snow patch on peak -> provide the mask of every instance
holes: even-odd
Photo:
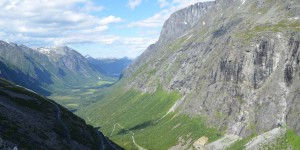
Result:
[[[51,53],[51,50],[50,50],[46,48],[41,48],[37,50],[39,51],[39,52],[43,54],[47,55]]]
[[[241,1],[243,5],[246,1],[247,0],[241,0]]]

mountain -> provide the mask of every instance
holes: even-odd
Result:
[[[158,42],[150,46],[125,72],[121,81],[109,89],[101,100],[78,112],[81,117],[88,118],[90,123],[101,126],[105,135],[109,135],[112,140],[128,149],[141,147],[149,149],[187,149],[191,148],[204,149],[257,149],[261,148],[280,149],[298,149],[300,141],[299,111],[300,77],[299,71],[300,55],[299,45],[300,41],[300,1],[292,0],[263,0],[259,1],[235,0],[217,0],[214,2],[198,3],[178,11],[171,15],[164,25]]]
[[[1,78],[0,79],[0,149],[51,149],[55,150],[68,149],[83,149],[87,150],[89,149],[93,150],[98,149],[102,150],[105,149],[122,149],[108,140],[101,132],[97,131],[92,127],[86,124],[84,120],[76,116],[58,104],[51,100],[37,94],[20,86],[15,85]]]
[[[35,50],[47,56],[52,64],[54,64],[56,70],[58,70],[55,75],[56,77],[61,78],[68,84],[74,85],[83,83],[82,82],[82,81],[87,82],[93,82],[99,80],[99,78],[103,78],[105,76],[100,73],[94,69],[90,65],[87,59],[79,53],[76,51],[66,46],[57,46],[59,47],[55,47],[39,48]]]
[[[19,84],[23,86],[38,92],[44,95],[49,95],[50,93],[49,91],[42,87],[42,85],[47,84],[51,84],[54,82],[51,78],[51,73],[45,69],[43,64],[47,64],[52,65],[49,60],[46,56],[35,51],[23,45],[19,45],[11,43],[7,43],[3,41],[0,41],[0,77],[2,77]]]
[[[97,70],[102,73],[108,76],[119,77],[127,66],[128,67],[133,61],[133,60],[127,57],[119,58],[120,59],[114,58],[110,58],[96,59],[90,56],[86,56],[86,57],[91,65]]]
[[[80,54],[74,50],[70,48],[66,47],[54,47],[46,48],[32,49],[23,45],[19,45],[11,43],[7,43],[3,41],[0,41],[0,77],[2,77],[25,87],[35,91],[43,95],[48,96],[53,92],[53,89],[57,89],[62,88],[68,86],[81,85],[87,83],[93,83],[99,81],[100,78],[105,78],[105,76],[100,73],[92,68],[87,60]]]

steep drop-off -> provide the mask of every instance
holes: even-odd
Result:
[[[145,120],[154,120],[152,124],[148,124],[134,130],[136,136],[148,142],[135,140],[146,148],[158,148],[148,143],[155,143],[154,139],[145,137],[149,133],[155,133],[157,138],[164,142],[160,148],[184,149],[190,148],[225,149],[230,146],[240,149],[256,149],[260,147],[271,147],[279,149],[297,149],[299,138],[295,133],[300,135],[299,116],[300,72],[299,68],[300,58],[300,2],[295,0],[284,1],[280,0],[218,0],[214,2],[199,3],[174,13],[166,22],[163,28],[158,42],[150,46],[126,71],[123,78],[105,98],[79,113],[84,117],[90,117],[90,123],[99,124],[105,127],[105,132],[109,135],[115,124],[121,122],[129,129],[142,122],[138,117],[145,116]],[[169,101],[169,96],[153,99],[144,99],[129,92],[132,91],[147,94],[154,94],[160,91],[164,91],[168,94],[175,92],[180,96]],[[126,118],[122,119],[113,116],[109,123],[100,121],[111,119],[104,115],[99,117],[98,113],[113,112]],[[112,138],[126,147],[126,143],[122,143],[122,139],[127,139],[126,134],[111,134]],[[168,140],[159,137],[169,134],[167,130],[161,130],[168,122],[173,132]],[[199,130],[209,126],[213,132],[206,133]],[[182,115],[190,118],[176,122]],[[159,130],[159,132],[150,132],[151,128]],[[197,121],[193,121],[197,117],[202,118]],[[208,137],[208,143],[202,141]],[[151,118],[153,114],[158,117]],[[156,104],[150,104],[149,100]]]
[[[84,120],[76,116],[58,104],[51,100],[44,97],[40,96],[35,93],[24,88],[13,84],[1,78],[0,79],[0,149],[54,149],[60,150],[63,149],[89,149],[93,150],[100,149],[98,150],[109,149],[120,149],[119,147],[111,142],[102,135],[102,133],[97,131],[92,127],[86,124]]]

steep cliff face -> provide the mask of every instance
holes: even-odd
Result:
[[[214,6],[215,2],[207,2],[205,3],[198,3],[190,6],[184,9],[180,10],[175,13],[173,13],[170,17],[165,23],[162,29],[161,34],[159,40],[160,43],[166,43],[171,41],[179,37],[184,35],[187,31],[191,30],[198,22],[199,18],[203,16],[208,10]]]
[[[197,25],[192,28],[182,30],[180,25],[178,35],[169,35],[175,39],[166,45],[160,44],[159,42],[169,40],[165,31],[174,30],[174,25],[169,23],[174,17],[183,13],[188,16],[186,9],[177,12],[166,22],[158,44],[151,46],[128,71],[126,77],[131,80],[126,85],[142,91],[154,92],[157,86],[157,80],[167,91],[180,91],[184,98],[179,101],[176,106],[180,112],[185,113],[204,116],[209,124],[221,129],[225,129],[228,134],[235,134],[241,136],[248,136],[254,133],[261,133],[285,125],[294,130],[300,135],[300,127],[295,123],[299,121],[299,105],[297,100],[299,93],[299,42],[300,30],[299,1],[257,1],[221,0],[216,2],[208,11],[204,11],[197,20]],[[138,75],[133,73],[140,69]],[[153,71],[150,77],[148,71]]]
[[[130,66],[132,67],[127,69],[130,70],[136,70],[138,66],[144,65],[143,64],[143,62],[151,61],[152,58],[156,57],[160,57],[154,51],[156,51],[158,47],[163,47],[167,44],[185,35],[193,28],[197,28],[195,25],[199,23],[199,19],[205,15],[207,11],[211,9],[215,4],[215,2],[206,2],[204,3],[198,3],[178,11],[175,13],[171,14],[171,15],[166,21],[163,26],[159,39],[157,43],[149,46],[141,56],[136,59],[135,64],[135,65]]]
[[[125,73],[122,85],[128,89],[135,89],[143,92],[154,93],[160,87],[167,91],[177,91],[183,96],[170,109],[168,113],[173,112],[180,114],[187,114],[191,116],[201,116],[208,126],[214,127],[225,133],[225,140],[233,141],[252,135],[258,135],[270,130],[271,140],[276,143],[276,139],[286,133],[285,128],[291,129],[300,135],[299,116],[300,70],[299,66],[300,60],[299,44],[300,38],[300,2],[295,0],[284,1],[280,0],[219,0],[215,2],[194,5],[174,13],[165,24],[158,42],[150,46]],[[256,149],[258,145],[270,144],[270,141],[265,141],[258,137],[248,144],[248,149]],[[206,147],[214,149],[225,149],[227,144],[223,145],[219,140]],[[184,20],[188,23],[190,27],[184,28]],[[196,6],[197,11],[190,11]],[[188,19],[185,16],[195,16]]]

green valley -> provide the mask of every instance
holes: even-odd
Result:
[[[47,97],[54,100],[58,103],[62,105],[67,108],[73,112],[82,107],[85,107],[92,103],[93,103],[101,99],[101,95],[103,90],[116,82],[116,79],[112,78],[105,80],[101,80],[95,83],[87,83],[76,86],[71,86],[71,85],[59,88],[53,89],[52,91],[53,93]]]
[[[202,120],[206,118],[194,117],[170,111],[171,107],[182,97],[176,92],[166,92],[159,86],[154,93],[144,93],[134,90],[123,89],[120,85],[125,81],[119,81],[119,83],[111,88],[107,89],[102,99],[88,107],[81,109],[76,113],[85,119],[88,123],[100,128],[104,134],[121,146],[127,149],[138,149],[138,146],[148,149],[166,149],[180,143],[185,146],[186,142],[194,141],[203,136],[208,136],[210,142],[214,141],[219,138],[222,134],[221,132],[213,128],[208,128]],[[187,147],[193,147],[190,143]],[[181,142],[177,140],[181,138]]]

